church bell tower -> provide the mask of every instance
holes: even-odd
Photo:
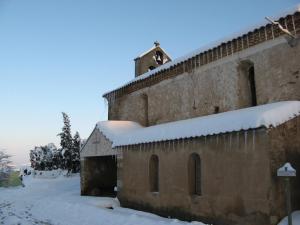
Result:
[[[139,76],[162,65],[166,63],[171,61],[171,59],[167,53],[161,48],[159,42],[155,41],[157,42],[154,42],[154,46],[147,51],[143,53],[135,59],[135,77]]]

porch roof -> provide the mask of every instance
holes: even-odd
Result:
[[[223,133],[260,128],[262,127],[267,128],[275,127],[288,121],[300,115],[300,101],[285,101],[281,102],[273,103],[247,108],[211,115],[189,119],[166,123],[148,127],[143,127],[135,122],[125,121],[111,121],[101,122],[97,124],[98,127],[112,142],[113,147],[130,145],[162,141],[198,137]]]

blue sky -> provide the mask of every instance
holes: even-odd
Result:
[[[0,149],[5,149],[14,156],[13,160],[18,164],[27,162],[29,150],[36,145],[44,145],[50,142],[59,143],[57,136],[62,126],[62,110],[70,115],[73,133],[78,130],[83,138],[87,138],[97,121],[107,119],[107,109],[102,94],[108,90],[113,89],[134,77],[134,58],[152,46],[154,41],[158,40],[163,48],[171,55],[173,59],[179,57],[204,45],[261,22],[265,16],[273,16],[298,4],[297,0],[253,0],[249,1],[233,0],[222,1],[212,0],[208,1],[192,0],[185,1],[157,0],[148,1],[134,0],[123,1],[119,0],[102,1],[98,0],[25,0],[0,0]]]

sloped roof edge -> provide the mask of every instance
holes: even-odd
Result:
[[[242,30],[222,39],[212,42],[209,44],[201,47],[185,55],[175,59],[161,66],[160,66],[153,70],[147,72],[114,89],[106,92],[101,96],[105,97],[115,91],[130,85],[135,82],[143,80],[161,71],[172,67],[196,56],[221,44],[232,40],[238,37],[248,33],[252,31],[268,24],[270,24],[265,21],[262,21],[262,22],[255,25]],[[300,4],[299,4],[294,7],[288,10],[286,10],[276,16],[273,16],[272,19],[277,20],[286,16],[296,14],[294,13],[300,12]]]
[[[267,128],[276,127],[300,115],[300,101],[284,101],[262,105],[211,115],[189,119],[166,123],[148,127],[143,127],[137,123],[129,121],[105,121],[97,124],[98,129],[111,141],[113,147],[155,142],[180,139],[198,137],[218,134],[259,128],[263,127]]]

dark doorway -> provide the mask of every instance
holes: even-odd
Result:
[[[89,157],[85,158],[82,174],[84,177],[84,183],[82,189],[82,194],[86,195],[99,196],[115,196],[114,188],[117,184],[117,167],[116,156],[101,156],[99,157]]]

